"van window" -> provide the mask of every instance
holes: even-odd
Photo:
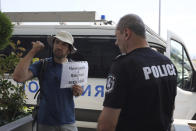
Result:
[[[89,78],[106,78],[108,74],[111,63],[112,65],[112,60],[114,60],[116,56],[120,54],[120,51],[118,47],[114,45],[116,40],[115,37],[104,37],[96,36],[98,37],[92,36],[87,36],[79,37],[75,36],[75,40],[74,44],[76,48],[77,48],[81,58],[88,61],[89,67]]]
[[[186,51],[182,45],[182,44],[174,40],[171,40],[171,59],[175,66],[176,66],[178,74],[178,80],[177,78],[178,87],[179,87],[185,90],[190,90],[191,88],[191,84],[192,80],[191,80],[193,72],[190,62],[187,55]]]

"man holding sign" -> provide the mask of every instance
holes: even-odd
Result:
[[[41,81],[41,93],[40,105],[37,118],[38,124],[38,131],[55,131],[59,130],[64,131],[77,131],[77,127],[74,125],[75,121],[74,104],[73,96],[79,96],[82,94],[83,90],[81,86],[83,84],[87,81],[87,74],[83,73],[79,73],[83,70],[83,72],[88,71],[88,64],[83,64],[82,63],[80,67],[80,62],[74,62],[70,59],[67,58],[67,55],[76,51],[76,48],[73,46],[74,40],[71,34],[65,31],[58,32],[53,38],[51,45],[53,49],[53,57],[45,59],[47,65],[44,70],[45,70],[42,76]],[[37,42],[33,42],[33,47],[23,59],[21,59],[14,72],[13,77],[15,81],[19,82],[23,82],[30,79],[34,77],[39,77],[42,69],[42,62],[40,61],[30,65],[32,59],[40,50],[44,48],[44,44],[39,41],[35,41]],[[69,70],[63,66],[67,64],[69,68],[75,68],[76,73],[72,73],[73,78],[77,77],[79,81],[73,80],[75,82],[69,84],[69,86],[63,86],[64,81],[72,81],[71,77],[66,75],[71,72],[65,72]],[[67,63],[76,63],[77,66],[72,66]]]

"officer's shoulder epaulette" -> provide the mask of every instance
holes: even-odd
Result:
[[[117,56],[116,56],[114,60],[118,60],[122,58],[126,55],[126,53],[122,53],[120,54]]]

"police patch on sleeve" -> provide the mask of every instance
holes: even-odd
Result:
[[[110,75],[107,77],[106,88],[106,93],[111,93],[112,89],[113,90],[115,83],[116,80],[114,75]]]

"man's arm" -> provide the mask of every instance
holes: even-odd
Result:
[[[115,131],[115,130],[118,120],[121,110],[122,109],[117,109],[106,107],[104,107],[100,115],[98,120],[98,124],[97,131]]]
[[[33,77],[33,73],[28,69],[30,65],[31,61],[38,51],[39,52],[43,47],[44,49],[44,44],[39,41],[35,41],[37,42],[31,42],[33,43],[33,47],[24,58],[21,59],[15,69],[13,75],[13,79],[18,82],[23,82],[32,78]]]

